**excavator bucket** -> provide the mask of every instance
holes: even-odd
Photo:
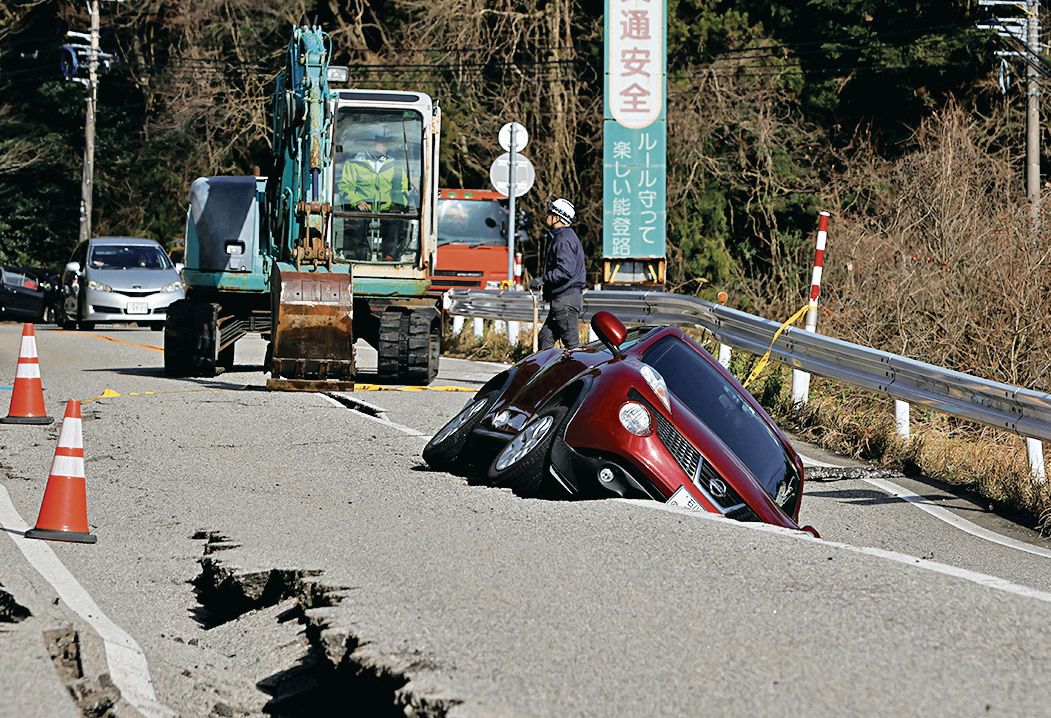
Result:
[[[291,391],[350,391],[354,389],[353,310],[352,280],[349,273],[282,271],[277,275],[273,291],[273,318],[270,366],[271,376],[267,382],[267,389]]]

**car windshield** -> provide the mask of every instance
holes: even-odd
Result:
[[[170,269],[172,265],[168,257],[158,246],[142,245],[94,245],[91,249],[88,261],[90,267],[97,269]]]
[[[723,376],[694,350],[677,337],[670,336],[661,340],[645,351],[643,361],[658,371],[665,380],[669,390],[699,419],[709,427],[746,466],[769,494],[777,499],[780,484],[788,471],[793,471],[792,464],[782,445],[765,421]]]

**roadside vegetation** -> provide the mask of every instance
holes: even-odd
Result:
[[[987,11],[972,0],[920,3],[898,0],[669,0],[668,289],[710,299],[724,289],[735,307],[774,319],[786,319],[807,300],[817,211],[832,212],[818,329],[823,333],[976,375],[1044,391],[1051,389],[1051,272],[1051,222],[1030,223],[1024,193],[1024,83],[999,83],[996,38],[975,27]],[[555,0],[416,2],[412,0],[217,0],[213,2],[144,0],[103,4],[102,44],[116,59],[101,79],[95,181],[96,233],[152,236],[171,246],[181,240],[188,186],[197,175],[267,173],[270,89],[287,45],[289,24],[315,18],[332,34],[334,63],[348,65],[354,86],[421,89],[439,99],[444,110],[441,185],[484,188],[499,126],[513,118],[526,125],[538,182],[522,203],[535,215],[551,195],[571,196],[578,206],[580,233],[596,274],[601,253],[602,5]],[[77,236],[84,112],[83,87],[58,77],[58,51],[67,30],[85,29],[84,4],[73,0],[22,0],[0,9],[0,263],[57,266],[66,260]],[[816,381],[805,416],[781,410],[773,367],[759,393],[783,423],[857,457],[901,466],[947,482],[967,475],[968,488],[996,503],[1037,517],[1050,506],[1046,490],[1031,486],[1020,439],[914,411],[914,440],[903,446],[894,440],[889,410],[876,400]],[[516,359],[528,349],[496,336],[481,343],[466,337],[448,343],[448,350],[477,358]],[[525,268],[535,273],[542,242],[536,225]],[[1051,118],[1051,93],[1043,93],[1042,116]],[[1017,62],[1004,77],[1022,78],[1024,67]]]

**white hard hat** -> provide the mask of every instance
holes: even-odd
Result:
[[[575,221],[575,209],[572,203],[563,198],[556,198],[549,203],[548,212],[555,215],[570,225]]]

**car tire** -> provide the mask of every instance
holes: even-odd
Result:
[[[461,455],[471,433],[492,405],[499,393],[493,392],[480,397],[475,396],[466,404],[462,410],[437,432],[431,438],[423,450],[422,455],[425,462],[434,469],[456,473],[465,467]]]
[[[78,324],[78,328],[83,331],[91,331],[95,329],[96,323],[92,322],[80,321]]]
[[[568,407],[559,405],[546,407],[540,410],[504,448],[497,454],[489,468],[487,478],[491,485],[510,489],[519,496],[536,497],[542,494],[546,483],[550,451],[554,439],[564,428],[565,418],[569,411]]]

